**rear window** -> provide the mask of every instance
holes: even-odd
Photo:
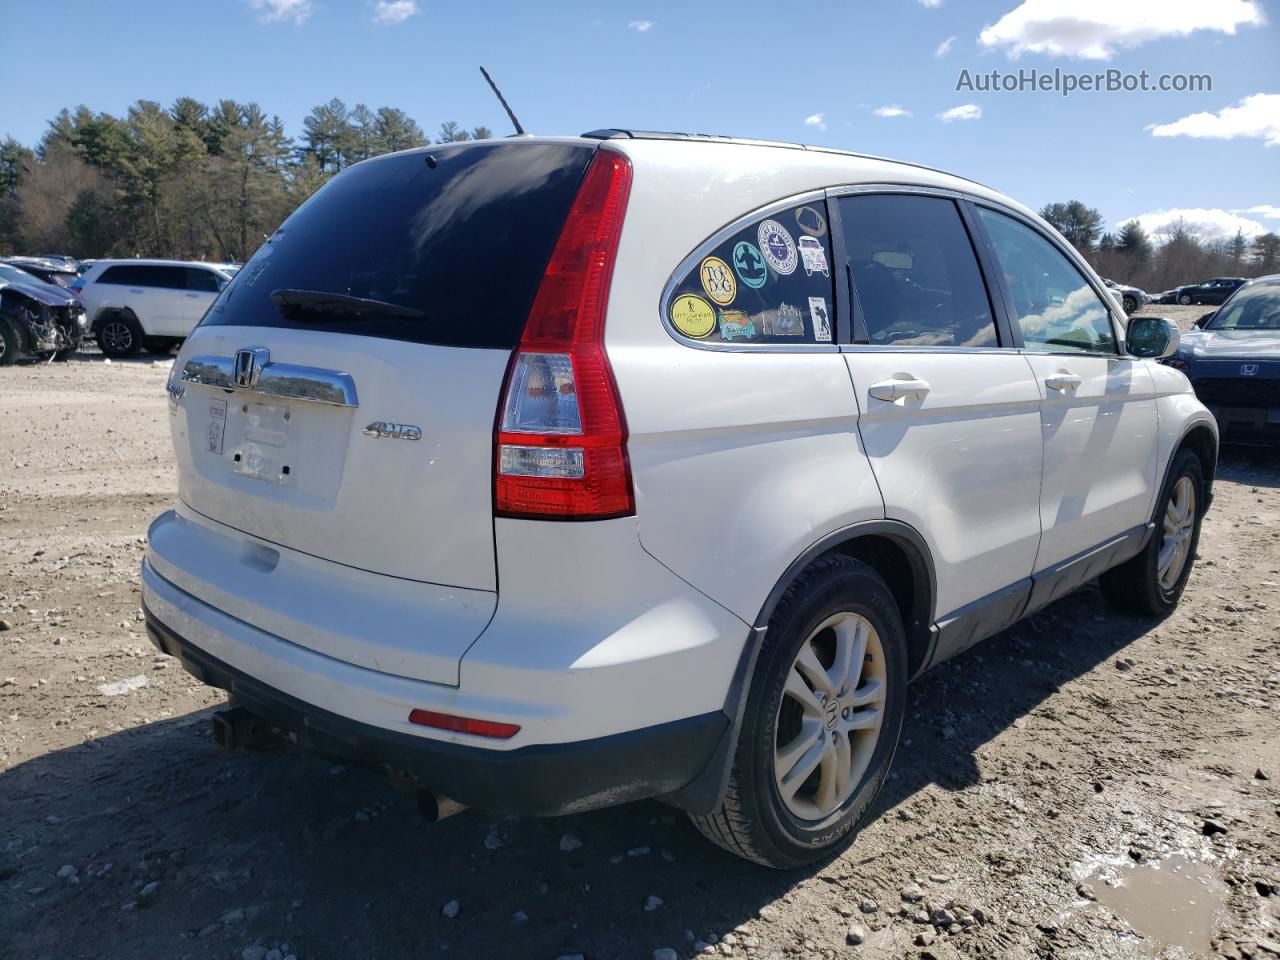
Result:
[[[302,205],[238,272],[203,318],[202,325],[311,329],[438,345],[512,349],[517,344],[544,270],[595,147],[583,145],[512,142],[438,147],[365,161],[340,174]],[[270,298],[276,290],[306,290],[381,301],[423,312],[421,317],[346,314],[303,310],[282,312]]]

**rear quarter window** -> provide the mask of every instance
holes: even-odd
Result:
[[[742,345],[829,343],[835,338],[831,247],[826,204],[820,199],[748,220],[702,255],[680,276],[664,306],[666,323],[680,337],[697,342]]]
[[[204,317],[201,325],[299,328],[439,345],[512,349],[518,341],[548,261],[593,152],[594,145],[512,142],[448,145],[376,158],[357,164],[334,178],[298,209],[236,274]],[[304,290],[380,301],[421,311],[423,316],[314,314],[280,311],[270,297],[275,290]]]

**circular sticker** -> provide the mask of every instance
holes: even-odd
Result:
[[[805,205],[795,209],[794,216],[797,224],[802,232],[809,234],[820,235],[826,232],[827,225],[824,216],[814,207]]]
[[[732,257],[735,270],[740,280],[749,288],[756,289],[763,287],[768,278],[768,271],[763,257],[759,249],[748,241],[740,241],[734,247]]]
[[[670,307],[670,319],[675,328],[684,335],[696,339],[705,338],[713,332],[716,326],[716,315],[713,307],[700,297],[692,294],[685,294],[675,298]]]
[[[773,220],[765,220],[758,226],[758,237],[759,247],[766,262],[780,275],[789,275],[795,271],[798,261],[797,247],[792,237],[782,225]]]
[[[733,273],[724,261],[716,257],[708,257],[701,263],[700,272],[702,286],[707,295],[716,303],[723,306],[732,303],[737,293],[737,285]]]

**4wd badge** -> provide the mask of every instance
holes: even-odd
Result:
[[[363,429],[364,435],[382,439],[419,440],[422,435],[420,428],[414,425],[377,421],[370,424]]]

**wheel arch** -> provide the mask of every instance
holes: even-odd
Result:
[[[933,628],[936,582],[932,557],[925,540],[912,526],[895,520],[874,520],[855,524],[832,533],[814,543],[789,565],[767,597],[753,625],[761,631],[766,627],[779,601],[790,585],[808,566],[821,557],[835,552],[867,563],[885,580],[897,602],[907,632],[909,673],[913,678],[927,665],[933,646],[936,632]]]
[[[1217,435],[1207,423],[1201,421],[1188,428],[1174,449],[1166,468],[1166,476],[1179,452],[1184,449],[1191,449],[1200,461],[1204,476],[1206,486],[1211,492],[1216,470],[1219,443]]]

